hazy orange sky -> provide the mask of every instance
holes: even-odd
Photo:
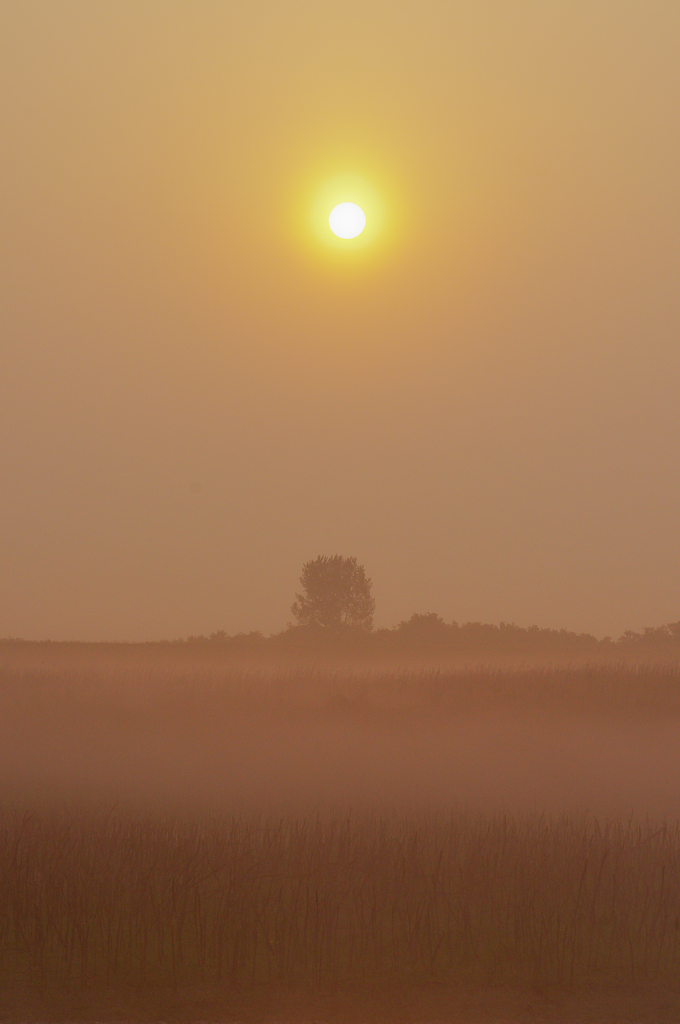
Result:
[[[379,626],[432,609],[450,620],[512,621],[612,634],[680,618],[679,456],[680,304],[680,4],[675,0],[493,0],[218,2],[214,0],[4,0],[0,8],[0,89],[2,148],[0,635],[63,639],[138,639],[285,627],[302,562],[319,554],[355,555],[373,578]],[[354,243],[332,243],[326,224],[331,204],[345,200],[365,204],[366,234]]]

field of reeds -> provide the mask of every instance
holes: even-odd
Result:
[[[14,1018],[27,994],[39,1000],[43,1020],[61,998],[72,1019],[91,1019],[106,997],[121,1009],[157,993],[172,993],[195,1006],[200,992],[210,1015],[272,993],[402,993],[638,991],[675,992],[680,976],[680,742],[680,675],[674,666],[386,673],[291,672],[259,676],[225,671],[172,673],[107,665],[81,670],[5,667],[0,685],[0,1015]],[[86,993],[90,1010],[79,1018],[74,1006]]]
[[[124,987],[313,985],[322,987],[438,983],[507,983],[573,985],[588,982],[625,983],[675,981],[680,963],[680,833],[677,828],[512,817],[435,819],[325,816],[264,821],[233,818],[196,822],[116,816],[4,815],[0,834],[1,921],[0,958],[3,985]]]

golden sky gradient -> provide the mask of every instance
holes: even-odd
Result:
[[[374,581],[379,626],[431,609],[451,620],[513,621],[609,633],[679,619],[680,255],[680,7],[675,0],[493,0],[220,2],[204,0],[5,0],[0,11],[1,214],[0,635],[34,638],[140,639],[284,627],[302,562],[319,554],[356,555]],[[327,213],[339,201],[357,201],[367,213],[366,231],[350,243],[330,235]]]

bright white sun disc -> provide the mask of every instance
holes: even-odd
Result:
[[[356,237],[364,230],[366,222],[365,214],[359,206],[350,202],[344,202],[334,207],[329,216],[329,225],[333,233],[340,238],[349,239]]]

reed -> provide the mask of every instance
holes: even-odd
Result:
[[[244,999],[246,1016],[256,993],[517,991],[636,988],[675,991],[680,963],[680,830],[674,821],[680,693],[678,665],[493,668],[412,671],[311,669],[269,673],[226,666],[128,666],[105,660],[95,665],[3,666],[0,681],[0,1011],[45,1019],[43,1009],[23,1009],[20,994],[63,994],[65,1013],[74,1014],[75,993],[95,993],[92,1012],[102,1019],[103,993],[188,993],[186,1014],[195,1014],[200,991],[226,995]],[[602,779],[599,816],[565,813],[570,808],[593,807]],[[527,795],[541,771],[548,781],[535,803]],[[146,1008],[147,1018],[168,1019],[165,1009]],[[635,799],[638,817],[628,820],[625,807]],[[547,813],[521,813],[529,805]]]
[[[48,988],[142,989],[216,986],[233,990],[305,985],[319,988],[461,984],[672,984],[680,964],[680,833],[676,827],[533,817],[329,815],[267,820],[246,817],[196,820],[91,814],[51,815],[5,810],[0,821],[0,985],[38,991]]]

